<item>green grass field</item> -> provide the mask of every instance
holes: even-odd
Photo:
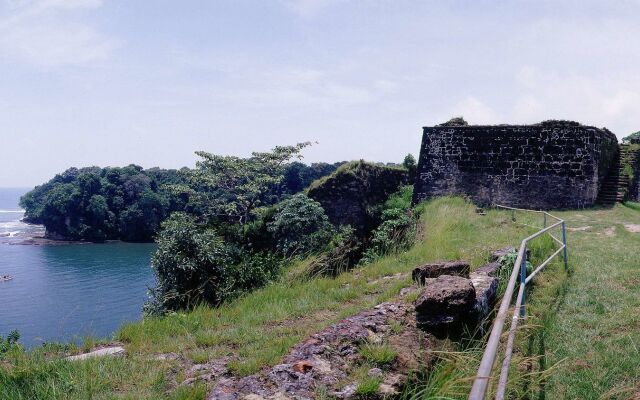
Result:
[[[561,306],[546,330],[547,364],[555,366],[546,389],[548,399],[621,399],[640,398],[640,253],[640,212],[636,203],[628,206],[617,206],[613,209],[583,212],[567,212],[558,214],[568,220],[570,226],[587,229],[570,232],[571,263],[574,267],[574,272],[567,287]]]
[[[302,279],[297,271],[305,267],[304,263],[292,266],[280,281],[215,309],[203,306],[191,311],[125,325],[109,340],[123,343],[127,351],[127,357],[92,360],[73,364],[61,359],[69,349],[65,346],[51,346],[26,353],[12,350],[0,363],[0,399],[204,399],[208,391],[205,386],[177,387],[185,378],[185,366],[229,356],[231,372],[237,375],[253,374],[265,366],[276,364],[293,344],[334,322],[396,296],[401,288],[411,284],[409,273],[415,265],[436,260],[466,259],[476,268],[486,261],[491,249],[516,244],[533,229],[512,223],[510,213],[490,210],[485,217],[477,214],[474,206],[458,198],[439,198],[426,204],[421,220],[420,237],[412,248],[400,254],[387,257],[334,278]],[[640,224],[640,211],[620,205],[612,209],[575,211],[559,213],[571,227],[591,226],[588,230],[568,231],[572,275],[565,274],[560,262],[553,263],[540,277],[530,295],[529,309],[532,314],[519,337],[509,389],[514,397],[545,395],[547,399],[574,398],[598,398],[607,393],[610,398],[626,398],[637,389],[640,358],[638,351],[640,309],[638,302],[638,259],[634,252],[640,241],[640,233],[627,233],[623,224]],[[473,345],[442,355],[442,360],[424,381],[418,382],[404,397],[465,398],[481,352]],[[534,247],[534,261],[541,260],[553,244],[542,238]],[[176,352],[183,360],[157,360],[158,354]],[[519,218],[518,222],[536,223],[541,221]],[[614,225],[614,235],[607,230]]]

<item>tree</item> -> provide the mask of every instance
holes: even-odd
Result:
[[[179,212],[173,214],[162,223],[162,229],[156,239],[158,247],[152,258],[152,263],[157,279],[157,286],[151,291],[152,301],[147,307],[148,311],[158,312],[183,308],[195,305],[199,302],[204,301],[214,304],[219,303],[223,297],[221,291],[224,286],[224,266],[232,263],[223,241],[214,229],[198,224],[195,217]]]
[[[161,170],[157,168],[147,171],[138,166],[130,165],[123,168],[104,168],[92,167],[79,169],[71,168],[23,196],[20,203],[25,208],[25,217],[29,222],[43,224],[46,228],[49,236],[64,239],[103,241],[107,239],[121,239],[131,241],[151,241],[158,229],[162,220],[172,211],[185,209],[185,201],[177,196],[173,196],[165,189],[165,185],[184,182],[183,176],[174,170]]]
[[[271,254],[255,253],[246,253],[233,244],[225,243],[214,228],[199,223],[195,217],[181,212],[173,214],[162,223],[162,229],[157,238],[158,248],[152,258],[152,263],[157,279],[157,286],[151,290],[151,302],[146,305],[146,312],[151,313],[163,313],[170,310],[189,308],[203,302],[216,306],[222,302],[256,287],[262,286],[276,277],[280,269],[280,259]]]
[[[624,143],[635,144],[640,144],[640,131],[633,133],[628,136],[622,139]]]
[[[409,182],[414,183],[417,170],[416,158],[415,160],[414,156],[410,153],[405,156],[405,157],[402,164],[407,170],[409,174]]]
[[[333,234],[333,228],[320,203],[302,194],[298,194],[289,199],[284,201],[278,205],[273,221],[267,224],[267,228],[272,234],[278,250],[286,256],[298,255],[305,255],[319,250],[329,242]]]
[[[294,158],[301,159],[300,151],[312,143],[306,142],[291,146],[277,146],[269,152],[254,152],[250,158],[243,158],[232,156],[222,156],[200,151],[195,153],[202,158],[196,165],[196,169],[188,173],[188,178],[191,185],[191,194],[196,196],[196,201],[202,202],[207,213],[214,217],[226,216],[229,220],[244,224],[249,222],[254,210],[264,204],[273,204],[276,200],[268,197],[282,181],[284,173],[284,164]]]

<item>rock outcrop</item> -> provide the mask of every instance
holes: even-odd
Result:
[[[78,361],[85,360],[91,358],[109,356],[122,356],[126,353],[124,347],[120,346],[109,346],[111,347],[106,347],[91,351],[91,352],[81,354],[67,357],[66,360],[71,361]]]
[[[419,326],[437,335],[445,335],[462,330],[463,325],[471,321],[476,301],[476,292],[471,280],[460,276],[442,275],[437,278],[430,280],[415,302],[416,318]]]
[[[402,168],[384,166],[360,161],[346,164],[342,166],[333,174],[312,183],[308,191],[308,196],[321,204],[330,220],[335,225],[351,225],[359,235],[366,235],[379,224],[378,205],[382,203],[402,185],[408,183],[408,172]]]
[[[496,300],[499,281],[498,276],[501,264],[497,261],[484,265],[469,274],[469,264],[463,261],[454,261],[426,264],[415,268],[412,275],[415,281],[426,286],[415,301],[416,319],[419,326],[439,337],[450,336],[460,336],[466,328],[474,329],[478,326],[482,332],[484,326],[483,322],[491,312]],[[500,249],[506,253],[508,249]]]
[[[441,262],[425,264],[417,267],[412,271],[412,279],[419,284],[424,284],[428,278],[436,278],[442,275],[451,275],[465,277],[469,276],[470,267],[469,263],[462,261],[454,261],[450,262]]]
[[[413,305],[401,300],[394,302],[387,302],[343,320],[313,335],[301,343],[292,348],[281,364],[265,369],[257,374],[242,378],[226,377],[219,380],[210,395],[209,399],[233,400],[246,398],[259,399],[303,399],[314,398],[319,390],[334,398],[351,398],[355,395],[358,383],[351,373],[365,362],[362,350],[363,346],[387,346],[397,354],[392,364],[371,369],[368,374],[380,379],[379,391],[381,395],[397,394],[404,383],[410,370],[427,366],[429,359],[425,352],[432,346],[432,337],[418,329],[415,322]]]

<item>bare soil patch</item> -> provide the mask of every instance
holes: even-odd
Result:
[[[626,224],[624,225],[626,230],[632,233],[640,233],[640,224]]]

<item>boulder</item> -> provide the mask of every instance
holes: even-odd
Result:
[[[121,356],[125,354],[125,349],[120,346],[114,346],[112,347],[107,347],[92,351],[91,352],[67,357],[66,360],[71,361],[76,361],[85,360],[90,358],[108,356]]]
[[[495,261],[490,263],[489,263],[480,267],[475,270],[474,271],[471,275],[473,275],[473,273],[480,274],[484,274],[493,277],[497,276],[500,270],[501,265],[499,262]]]
[[[412,272],[412,276],[413,280],[420,284],[424,284],[426,279],[431,278],[436,278],[443,275],[448,275],[465,277],[469,277],[470,265],[465,261],[458,260],[460,261],[440,262],[426,264],[416,267]]]
[[[491,260],[492,262],[497,261],[502,257],[506,255],[511,252],[516,251],[515,247],[510,246],[506,246],[506,247],[492,251],[491,256]]]
[[[460,333],[462,326],[473,319],[475,313],[476,295],[475,289],[471,280],[460,276],[441,275],[425,287],[415,302],[416,319],[419,326],[439,336],[454,333]]]
[[[470,279],[474,287],[476,296],[476,302],[474,308],[475,314],[478,322],[481,323],[485,320],[493,308],[496,300],[499,281],[497,277],[487,274],[487,273],[474,271],[470,275]]]

